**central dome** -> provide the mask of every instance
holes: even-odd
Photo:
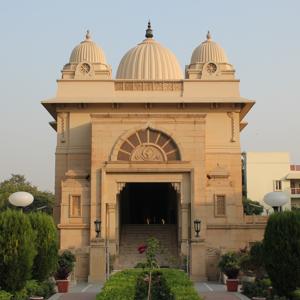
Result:
[[[128,51],[123,57],[119,65],[116,76],[117,79],[126,79],[149,80],[178,80],[183,78],[182,73],[178,62],[174,54],[168,49],[164,47],[153,39],[153,36],[150,21],[146,33],[146,39],[136,46]]]

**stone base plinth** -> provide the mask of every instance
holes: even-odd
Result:
[[[191,241],[190,248],[190,276],[191,280],[196,281],[205,281],[207,280],[206,269],[206,253],[205,244],[203,239],[196,239]]]
[[[106,279],[106,266],[105,245],[105,241],[102,239],[96,239],[91,241],[90,248],[90,254],[89,271],[88,282],[91,283],[101,283],[105,281]]]

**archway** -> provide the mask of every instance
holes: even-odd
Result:
[[[178,256],[178,195],[170,183],[154,183],[148,182],[146,183],[127,183],[119,195],[120,229],[119,264],[119,268],[134,267],[136,263],[144,259],[138,252],[137,249],[140,245],[145,244],[148,238],[153,237],[160,241],[164,253],[159,255],[159,261],[161,265],[166,265],[170,266],[177,262]]]
[[[121,224],[177,224],[177,197],[176,192],[173,188],[170,183],[127,183],[121,194],[120,209],[120,217]]]

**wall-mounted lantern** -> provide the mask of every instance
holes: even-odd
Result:
[[[96,238],[99,238],[100,237],[101,227],[101,221],[98,219],[97,218],[94,222],[95,226]]]
[[[201,230],[201,220],[197,219],[196,220],[195,218],[194,223],[195,237],[199,237],[200,236],[199,234]]]

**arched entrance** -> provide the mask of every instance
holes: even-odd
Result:
[[[149,182],[145,183],[138,183],[132,182],[125,185],[119,196],[119,215],[120,233],[119,256],[119,268],[133,267],[139,262],[144,261],[144,255],[139,254],[137,249],[140,245],[145,244],[148,238],[152,237],[157,238],[160,242],[162,247],[163,253],[159,255],[159,264],[166,266],[172,266],[177,263],[178,257],[178,195],[170,183],[153,183]]]

